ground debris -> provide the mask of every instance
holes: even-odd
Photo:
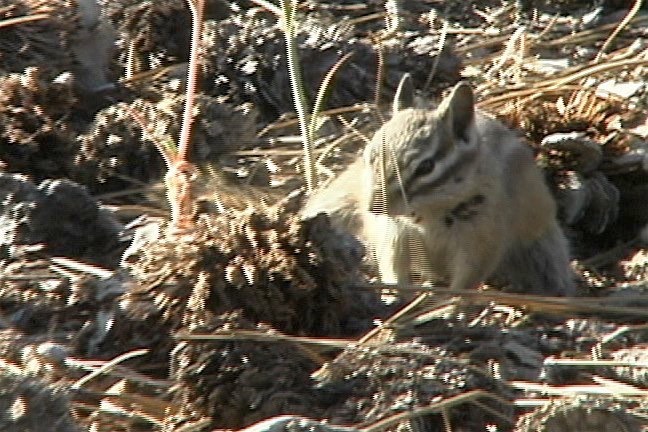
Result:
[[[90,430],[99,432],[204,431],[243,428],[249,432],[291,430],[351,431],[635,431],[646,424],[646,240],[648,236],[648,146],[646,139],[646,5],[623,0],[484,1],[480,2],[301,1],[297,14],[297,40],[307,97],[312,104],[324,77],[342,57],[352,54],[334,74],[318,119],[315,154],[322,182],[358,149],[385,118],[395,88],[404,73],[410,73],[422,104],[431,104],[457,80],[468,79],[478,95],[480,108],[519,130],[533,148],[558,201],[580,278],[577,299],[557,299],[506,294],[495,285],[457,295],[437,286],[429,304],[395,323],[390,320],[399,304],[385,305],[374,275],[363,263],[363,246],[320,215],[302,221],[297,215],[303,195],[301,142],[294,118],[281,24],[270,3],[207,0],[199,67],[201,71],[190,159],[209,180],[202,183],[195,232],[183,238],[169,232],[166,206],[149,195],[165,172],[156,146],[174,145],[180,128],[188,56],[190,15],[185,0],[146,2],[135,0],[0,0],[0,282],[0,391],[0,430]]]

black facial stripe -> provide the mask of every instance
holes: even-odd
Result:
[[[477,148],[463,154],[463,157],[457,158],[452,164],[443,167],[444,171],[441,176],[430,182],[419,182],[415,188],[413,185],[418,180],[413,176],[408,179],[406,185],[406,191],[412,196],[419,192],[423,188],[433,189],[448,182],[452,177],[459,174],[464,167],[473,163],[478,154]]]
[[[460,203],[447,213],[444,217],[444,222],[448,225],[447,220],[455,220],[466,221],[471,219],[479,213],[479,207],[484,203],[486,199],[484,195],[480,194],[476,194],[469,199]]]

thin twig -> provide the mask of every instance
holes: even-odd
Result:
[[[515,89],[510,89],[502,94],[497,96],[491,96],[477,105],[481,107],[492,106],[507,101],[525,97],[532,99],[540,97],[544,94],[554,92],[569,83],[604,72],[627,67],[647,65],[648,59],[642,59],[632,58],[591,65],[579,71],[562,77],[535,83],[531,83],[528,87]]]
[[[116,357],[108,362],[104,364],[98,369],[80,379],[70,387],[74,389],[78,389],[85,385],[86,383],[102,374],[109,372],[109,371],[120,363],[129,359],[147,354],[150,351],[147,349],[140,349],[128,352]]]
[[[282,18],[284,33],[285,37],[288,69],[294,102],[299,122],[300,131],[302,136],[304,153],[304,170],[307,190],[309,194],[317,185],[317,178],[315,174],[316,167],[312,152],[313,148],[312,137],[309,130],[309,119],[308,104],[306,98],[296,38],[296,0],[281,0]]]
[[[282,10],[274,4],[266,0],[251,0],[251,2],[256,4],[264,9],[268,10],[268,11],[277,16],[280,17],[282,16]]]
[[[315,140],[315,134],[317,130],[317,123],[319,119],[321,109],[324,103],[325,98],[330,88],[331,82],[336,73],[339,69],[353,54],[353,52],[349,52],[336,62],[329,70],[326,74],[320,85],[313,108],[311,117],[309,123],[309,132],[311,139]]]
[[[443,295],[454,296],[469,299],[471,303],[483,304],[494,301],[514,306],[525,307],[531,310],[539,310],[545,313],[558,314],[562,315],[570,312],[612,314],[617,314],[625,316],[648,316],[647,308],[635,307],[613,306],[616,301],[631,304],[647,300],[648,295],[641,295],[616,298],[581,297],[577,298],[543,296],[527,294],[509,293],[492,290],[464,290],[435,287],[397,285],[380,283],[372,283],[372,284],[356,285],[356,288],[363,288],[375,290],[390,289],[403,293],[424,292],[415,300],[416,304],[411,303],[402,310],[409,313],[422,305],[428,304],[422,296],[434,294],[436,301],[441,302],[442,298],[436,297]],[[382,327],[389,323],[386,320]],[[399,312],[403,316],[405,312]]]
[[[600,50],[596,57],[595,61],[600,61],[611,43],[616,37],[628,24],[635,16],[641,7],[642,3],[642,0],[636,0],[633,6],[628,13],[615,29],[606,40]]]
[[[24,23],[37,21],[45,19],[50,18],[49,14],[40,13],[42,14],[35,14],[26,16],[11,18],[0,21],[0,28],[2,28],[14,25],[22,24]]]

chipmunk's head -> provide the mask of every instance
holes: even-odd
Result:
[[[436,207],[443,210],[444,206],[461,201],[462,195],[476,170],[479,147],[479,139],[476,131],[474,97],[470,86],[464,82],[458,83],[435,110],[412,108],[413,94],[408,76],[401,81],[394,103],[393,117],[377,131],[365,151],[365,161],[371,169],[367,170],[367,180],[373,187],[372,198],[369,203],[371,212],[393,215],[407,215],[418,217]]]

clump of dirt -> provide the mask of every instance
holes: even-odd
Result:
[[[12,172],[28,173],[37,181],[49,178],[66,177],[70,175],[72,159],[77,149],[75,145],[75,131],[69,122],[69,117],[77,102],[70,75],[62,75],[55,79],[48,79],[44,77],[39,67],[28,67],[21,73],[13,73],[0,77],[0,159],[6,168]]]
[[[333,230],[324,215],[303,222],[295,215],[279,207],[265,212],[250,208],[230,215],[203,216],[199,221],[196,240],[186,243],[164,236],[130,255],[126,267],[146,290],[129,293],[124,299],[133,315],[144,320],[154,312],[172,328],[177,329],[181,325],[191,325],[191,311],[205,311],[216,316],[231,310],[244,310],[245,318],[256,322],[265,322],[282,331],[299,334],[322,335],[338,335],[358,326],[349,325],[350,321],[368,319],[371,309],[366,302],[358,303],[363,294],[350,286],[360,277],[358,269],[362,256],[361,247],[352,236]],[[151,302],[160,306],[150,309]]]
[[[0,238],[0,257],[5,258],[19,258],[25,247],[39,247],[41,253],[50,256],[62,256],[74,258],[114,268],[118,264],[120,249],[118,234],[122,228],[113,214],[99,207],[97,202],[84,187],[68,180],[45,180],[36,186],[23,176],[4,173],[0,173],[0,220],[2,227],[2,234]]]
[[[118,36],[117,49],[117,64],[133,73],[154,69],[158,67],[188,60],[187,49],[190,41],[191,23],[191,17],[186,4],[183,0],[170,0],[162,2],[143,2],[136,0],[101,0],[103,13],[115,28]],[[117,75],[124,76],[123,72]]]
[[[326,373],[322,374],[319,386],[323,393],[333,395],[346,394],[334,406],[330,407],[325,416],[334,424],[347,424],[372,425],[401,414],[398,420],[394,419],[392,424],[407,420],[403,412],[415,412],[430,406],[439,398],[447,399],[475,390],[495,393],[504,401],[512,397],[512,392],[483,370],[472,366],[458,356],[456,352],[410,340],[406,342],[395,342],[383,347],[366,345],[347,349],[334,360],[326,365]],[[461,408],[456,410],[450,409],[446,412],[449,421],[469,428],[487,423],[505,426],[508,421],[502,419],[510,416],[513,410],[504,403],[485,403],[502,414],[499,419],[488,415],[482,410]],[[426,430],[443,431],[443,422],[438,413],[416,416],[416,424]]]
[[[233,211],[220,215],[204,215],[200,218],[195,240],[183,241],[164,235],[128,254],[126,266],[138,284],[123,296],[120,303],[127,320],[117,326],[153,329],[158,335],[149,346],[167,359],[170,351],[172,376],[181,383],[174,396],[182,410],[178,418],[209,416],[214,427],[240,427],[269,416],[284,413],[313,413],[317,393],[309,376],[320,357],[289,343],[262,343],[242,337],[227,341],[194,340],[174,343],[171,336],[229,333],[244,330],[254,330],[271,338],[276,332],[313,336],[340,336],[358,334],[368,328],[375,313],[384,308],[375,295],[354,288],[360,277],[359,267],[363,250],[354,238],[333,229],[325,215],[302,221],[281,205],[273,208]],[[132,330],[116,332],[132,334]]]
[[[592,398],[584,397],[577,397],[570,400],[559,400],[548,404],[532,413],[521,417],[516,426],[516,430],[523,432],[553,432],[572,431],[576,432],[597,431],[617,431],[621,430],[634,431],[641,430],[641,426],[635,417],[630,413],[638,404],[630,402],[625,402],[605,397]]]
[[[34,431],[42,430],[44,426],[51,432],[76,432],[81,431],[70,414],[69,396],[65,388],[57,388],[33,378],[23,376],[19,374],[0,373],[0,410],[6,414],[0,417],[0,429],[7,431]]]
[[[106,108],[97,113],[89,131],[79,137],[79,152],[75,153],[76,177],[81,183],[90,185],[94,194],[122,190],[140,182],[140,187],[147,183],[161,178],[164,168],[163,160],[159,152],[151,141],[143,139],[145,134],[135,115],[141,115],[147,121],[145,115],[154,113],[154,104],[143,100],[139,100],[129,104],[123,102]]]
[[[53,0],[46,2],[35,0],[1,0],[0,5],[0,21],[26,17],[31,15],[46,14],[43,18],[25,22],[19,25],[13,25],[3,26],[0,32],[0,53],[0,69],[5,74],[9,72],[20,73],[27,68],[37,65],[43,70],[45,80],[51,80],[62,72],[71,70],[74,64],[74,59],[70,50],[70,37],[78,29],[78,18],[76,14],[76,0]]]
[[[158,102],[138,99],[130,103],[119,103],[104,109],[97,114],[89,132],[79,136],[80,147],[75,159],[74,179],[91,186],[93,192],[99,193],[123,190],[135,184],[145,185],[160,180],[166,167],[156,146],[174,146],[175,140],[180,133],[180,121],[184,107],[184,97],[167,93]],[[198,164],[216,160],[220,156],[255,142],[256,117],[254,109],[247,105],[237,107],[219,102],[216,98],[201,95],[196,98],[196,109],[200,114],[193,126],[191,158]]]
[[[313,352],[292,343],[278,343],[272,338],[278,331],[267,325],[254,323],[243,317],[244,312],[230,312],[220,316],[207,318],[201,324],[193,323],[193,331],[203,334],[230,334],[245,330],[253,331],[257,336],[268,335],[268,341],[241,338],[227,341],[192,340],[178,343],[171,356],[171,377],[181,383],[174,395],[174,403],[182,407],[176,418],[184,422],[208,417],[210,428],[241,428],[270,417],[281,414],[299,414],[311,417],[321,417],[323,413],[321,406],[322,392],[314,386],[310,374],[317,365],[318,356]]]
[[[461,62],[449,48],[438,52],[438,39],[434,37],[421,37],[416,34],[398,33],[377,47],[368,37],[358,37],[355,27],[347,20],[340,20],[329,14],[318,12],[298,17],[296,35],[307,99],[313,101],[325,76],[345,54],[353,54],[336,72],[326,100],[326,108],[346,107],[367,100],[367,95],[373,95],[380,76],[384,87],[383,102],[391,99],[403,73],[412,72],[414,81],[420,84],[432,81],[434,93],[460,79]],[[290,91],[278,92],[274,89],[289,89],[290,85],[284,43],[284,36],[275,16],[260,11],[233,14],[226,20],[206,22],[203,32],[202,88],[212,94],[224,96],[234,103],[251,102],[258,107],[266,120],[273,120],[280,114],[291,111],[294,105]],[[381,63],[384,69],[379,72]]]
[[[382,101],[390,100],[401,77],[405,72],[411,72],[416,83],[428,83],[426,90],[432,94],[460,79],[461,62],[451,49],[445,48],[438,53],[439,42],[436,36],[422,37],[414,32],[397,33],[377,50],[371,37],[359,37],[353,23],[316,8],[299,15],[297,23],[297,41],[307,98],[313,101],[324,77],[346,53],[353,54],[336,73],[326,100],[326,108],[350,106],[366,101],[381,77],[385,87]],[[252,103],[266,122],[294,109],[287,67],[284,35],[276,16],[258,8],[242,10],[233,7],[231,12],[219,20],[211,19],[204,23],[201,45],[201,90],[234,105]],[[186,61],[186,47],[189,41],[188,32],[162,33],[163,28],[189,28],[187,11],[181,0],[160,5],[153,3],[125,2],[112,2],[106,11],[121,35],[120,57],[122,66],[140,64],[134,71],[154,69]],[[188,21],[186,25],[179,24],[177,20]],[[215,12],[223,8],[216,3]]]

